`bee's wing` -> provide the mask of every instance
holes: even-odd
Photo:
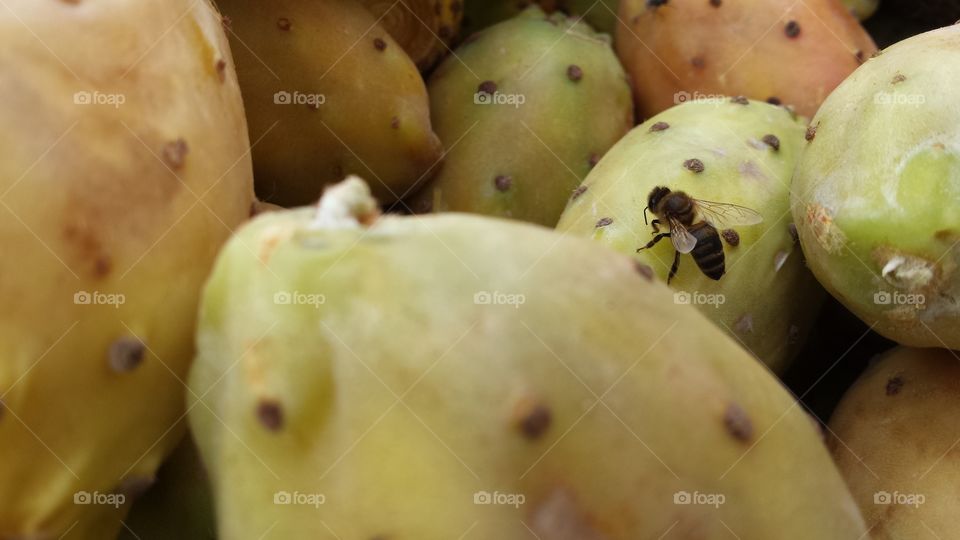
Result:
[[[743,226],[760,224],[763,220],[762,215],[752,209],[733,204],[712,202],[695,199],[695,203],[701,217],[711,225],[718,229],[741,225]]]
[[[687,254],[694,250],[698,240],[684,227],[684,225],[674,218],[669,218],[668,222],[670,229],[671,241],[675,249],[680,253]]]

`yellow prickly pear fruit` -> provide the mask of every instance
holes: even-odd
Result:
[[[133,2],[114,0],[91,2],[45,2],[6,0],[0,14],[0,238],[5,255],[0,260],[0,298],[4,303],[0,331],[0,538],[70,538],[98,540],[114,537],[131,500],[151,482],[154,472],[182,435],[186,371],[193,354],[193,333],[199,290],[223,241],[249,214],[253,200],[252,170],[241,97],[220,17],[208,1]]]
[[[960,414],[960,365],[956,353],[937,349],[915,349],[901,347],[886,353],[848,390],[831,418],[829,446],[836,462],[859,506],[874,538],[952,538],[957,532],[956,487],[960,481],[960,470],[955,459],[960,431],[954,413]]]
[[[416,182],[428,178],[439,163],[443,147],[431,128],[427,90],[414,62],[372,13],[356,0],[272,0],[266,1],[222,0],[218,3],[230,20],[233,48],[249,121],[258,194],[266,201],[286,206],[308,204],[317,200],[325,184],[335,182],[352,173],[369,175],[376,195],[385,204],[405,197]]]

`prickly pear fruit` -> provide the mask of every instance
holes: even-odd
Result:
[[[449,51],[449,45],[459,30],[463,13],[463,4],[461,0],[360,0],[384,26],[395,40],[401,45],[422,72],[431,67]]]
[[[960,212],[955,202],[960,195],[960,95],[953,81],[960,75],[960,27],[950,27],[920,35],[893,46],[858,70],[829,97],[808,130],[808,142],[794,175],[792,211],[809,265],[824,287],[849,309],[884,336],[909,346],[960,348],[960,268],[960,253],[954,248],[960,236]]]
[[[960,468],[954,458],[960,433],[956,420],[960,410],[960,365],[955,354],[947,350],[898,348],[882,356],[847,392],[830,420],[831,436],[828,442],[835,460],[860,507],[874,538],[952,538],[957,532],[956,487],[960,481]]]
[[[518,16],[488,29],[471,42],[463,45],[436,70],[429,81],[432,117],[437,131],[447,150],[442,170],[412,199],[414,211],[466,211],[512,218],[554,226],[570,193],[598,160],[632,125],[633,115],[628,83],[606,36],[594,33],[586,24],[568,19],[560,13],[546,17],[540,9],[534,6]]]
[[[416,67],[404,51],[367,9],[353,0],[274,0],[268,1],[224,0],[217,2],[231,21],[233,47],[249,120],[258,193],[267,201],[283,205],[305,204],[316,200],[326,183],[338,181],[351,172],[371,175],[373,188],[383,202],[399,200],[416,181],[429,173],[439,160],[442,147],[431,129],[426,89]]]
[[[677,301],[696,304],[706,316],[725,329],[774,370],[781,372],[798,350],[822,298],[821,289],[805,267],[790,228],[789,182],[804,142],[805,122],[784,108],[740,98],[693,102],[669,109],[633,130],[607,154],[574,193],[556,229],[593,238],[652,267],[658,276],[667,280],[676,251],[668,238],[651,249],[636,252],[655,236],[645,219],[657,218],[645,210],[649,194],[657,185],[684,192],[695,199],[739,205],[758,211],[765,219],[761,225],[720,228],[727,272],[718,282],[704,275],[691,256],[681,255],[679,271],[670,283],[675,288]]]
[[[207,1],[129,2],[114,0],[73,4],[7,0],[0,12],[0,160],[0,242],[6,255],[0,259],[0,297],[4,304],[0,331],[0,538],[114,538],[133,496],[149,484],[157,467],[182,436],[186,371],[193,354],[193,332],[200,289],[221,243],[247,217],[253,202],[252,168],[241,97],[220,17]]]
[[[876,50],[874,43],[850,12],[836,0],[743,0],[739,1],[673,0],[669,1],[623,0],[620,6],[620,19],[626,23],[618,25],[616,45],[620,57],[634,81],[634,92],[639,112],[648,118],[678,103],[704,95],[743,95],[752,99],[767,100],[792,106],[802,115],[811,117],[830,92]]]
[[[215,518],[208,477],[198,452],[192,440],[187,436],[158,471],[156,484],[139,499],[132,507],[119,540],[167,540],[173,538],[180,540],[216,540]]]
[[[865,529],[813,423],[776,380],[693,308],[673,305],[670,289],[654,281],[648,269],[593,242],[527,224],[463,214],[380,218],[361,181],[353,179],[328,191],[318,208],[264,214],[245,227],[223,253],[208,285],[201,315],[198,356],[189,382],[196,397],[189,417],[213,481],[221,535],[233,539],[256,539],[269,529],[276,538],[458,538],[468,531],[477,538],[558,538],[653,539],[672,529],[678,537],[728,538],[728,527],[745,538],[857,538]]]

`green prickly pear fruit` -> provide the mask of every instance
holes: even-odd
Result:
[[[400,200],[417,181],[429,174],[440,159],[442,146],[431,128],[426,88],[416,66],[398,43],[367,9],[355,0],[273,0],[269,1],[221,0],[218,5],[230,19],[233,47],[249,120],[258,195],[265,200],[285,206],[315,202],[325,184],[335,182],[354,172],[372,176],[372,187],[382,202]]]
[[[276,538],[458,538],[468,532],[478,538],[607,539],[656,539],[671,529],[677,537],[728,538],[731,529],[744,538],[858,538],[866,529],[812,422],[771,375],[693,308],[673,304],[671,290],[654,280],[650,270],[594,242],[515,221],[452,213],[417,217],[381,216],[361,180],[351,179],[326,192],[318,207],[263,214],[240,231],[223,253],[207,286],[201,314],[198,356],[191,373],[191,423],[213,483],[221,535],[234,540],[257,539],[267,531]]]
[[[833,456],[858,504],[874,538],[950,538],[956,534],[958,523],[956,508],[956,487],[960,481],[960,470],[954,457],[960,432],[956,422],[960,409],[960,367],[955,353],[940,349],[897,348],[885,354],[860,377],[844,396],[830,421],[831,436],[828,441]]]
[[[173,538],[180,540],[216,540],[215,518],[208,477],[198,452],[191,438],[187,436],[158,471],[156,484],[134,503],[118,540],[166,540]]]
[[[954,81],[960,74],[960,27],[949,27],[911,38],[891,47],[859,69],[832,94],[812,122],[807,144],[794,175],[792,211],[810,267],[825,288],[850,310],[884,336],[907,346],[960,348],[960,270],[960,253],[955,248],[960,236],[960,212],[955,202],[960,196],[960,113]]]
[[[556,224],[570,191],[578,185],[598,159],[632,126],[633,114],[628,83],[605,35],[596,34],[585,24],[568,19],[562,14],[547,16],[534,6],[517,17],[485,30],[474,40],[461,46],[439,66],[429,80],[432,119],[447,151],[442,169],[416,194],[411,205],[415,211],[464,211],[513,218],[551,226]]]
[[[648,118],[676,104],[699,95],[737,95],[789,105],[804,116],[811,117],[829,93],[876,50],[874,43],[852,14],[837,0],[745,0],[731,1],[685,0],[621,0],[619,16],[624,23],[617,27],[616,50],[635,83],[633,88],[639,113]]]
[[[692,256],[681,255],[679,270],[670,283],[677,291],[677,302],[696,304],[701,311],[777,372],[782,372],[799,349],[822,299],[821,289],[805,267],[790,226],[789,183],[804,140],[805,122],[784,108],[740,98],[726,98],[709,101],[690,102],[665,111],[631,131],[604,158],[575,192],[557,227],[559,231],[591,237],[652,267],[658,276],[667,281],[677,251],[669,238],[650,249],[637,251],[655,236],[646,220],[658,217],[645,208],[653,188],[662,186],[700,200],[740,205],[760,213],[764,220],[760,225],[744,226],[717,223],[725,259],[725,274],[717,281],[704,274]],[[712,217],[702,213],[693,223]],[[727,213],[726,218],[738,218],[737,211]],[[661,218],[664,232],[668,223]]]
[[[183,434],[185,378],[194,350],[193,334],[200,288],[229,232],[247,219],[254,199],[249,146],[240,92],[220,17],[208,1],[127,2],[116,0],[79,3],[8,0],[0,12],[0,178],[0,242],[6,255],[0,259],[0,297],[4,304],[0,336],[0,538],[51,538],[102,539],[115,537],[131,500],[151,482],[155,471]]]

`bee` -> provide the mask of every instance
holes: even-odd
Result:
[[[652,225],[654,238],[637,252],[651,248],[663,239],[669,237],[676,251],[673,263],[668,278],[668,285],[678,271],[681,254],[690,254],[702,272],[708,277],[714,280],[720,280],[725,273],[725,254],[718,229],[739,225],[753,225],[761,223],[764,219],[758,212],[738,205],[698,200],[681,191],[672,191],[667,187],[657,186],[648,195],[648,205],[644,210],[645,223]],[[658,219],[647,222],[647,210],[652,212]],[[665,221],[670,232],[660,232],[660,227]]]

